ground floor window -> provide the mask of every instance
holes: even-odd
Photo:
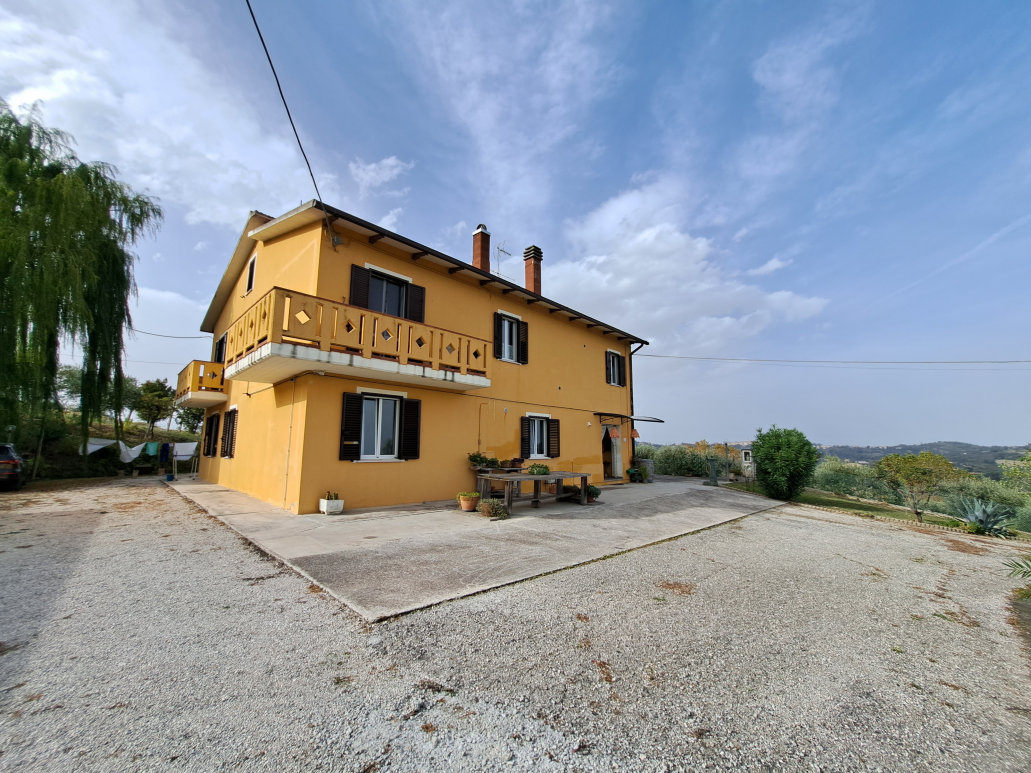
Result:
[[[364,396],[362,402],[361,459],[382,459],[397,458],[397,446],[399,422],[398,418],[400,399],[394,398]]]
[[[220,413],[214,413],[205,420],[204,436],[203,443],[203,455],[207,457],[215,457],[218,452],[218,438],[220,419]]]
[[[238,411],[234,409],[225,413],[222,432],[221,445],[221,457],[226,458],[233,458],[235,454],[236,432]]]
[[[421,401],[398,396],[357,393],[344,393],[341,423],[340,459],[350,461],[374,461],[419,459],[420,448]]]
[[[527,415],[521,418],[521,457],[530,459],[557,458],[560,454],[559,431],[559,420],[544,416]]]

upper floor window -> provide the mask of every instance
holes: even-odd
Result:
[[[215,343],[213,351],[213,362],[220,363],[225,363],[227,334],[223,334]]]
[[[256,262],[256,255],[253,255],[248,264],[247,273],[246,288],[245,293],[250,293],[253,289],[255,280]]]
[[[494,355],[497,359],[524,364],[528,363],[528,324],[518,318],[496,311],[494,322]]]
[[[407,287],[409,283],[387,276],[372,272],[370,279],[369,301],[368,309],[396,316],[403,317],[406,311]]]
[[[611,351],[606,351],[606,380],[609,385],[626,386],[626,358],[618,353]]]
[[[350,305],[423,323],[425,315],[425,288],[417,285],[408,280],[369,268],[356,265],[351,266]]]

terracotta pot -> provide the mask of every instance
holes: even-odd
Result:
[[[476,511],[479,503],[479,496],[475,497],[459,497],[459,502],[460,506],[463,511]]]

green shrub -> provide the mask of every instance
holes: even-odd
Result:
[[[487,498],[479,503],[479,512],[484,516],[499,519],[507,519],[509,514],[502,500],[491,498]]]
[[[634,456],[639,459],[654,459],[658,449],[656,447],[649,444],[641,443],[635,443],[634,450]]]
[[[1031,509],[1031,496],[1003,483],[979,476],[970,476],[957,479],[943,484],[941,492],[945,500],[936,509],[947,514],[963,519],[965,510],[964,500],[972,499],[1010,508],[1016,517],[1022,509]],[[1024,525],[1031,525],[1030,521]]]
[[[525,474],[534,475],[546,475],[550,473],[550,468],[546,465],[542,463],[536,463],[529,465]]]
[[[1031,506],[1027,506],[1017,509],[1011,524],[1013,528],[1021,531],[1031,533]]]
[[[820,461],[814,473],[812,487],[837,494],[887,502],[893,504],[902,504],[901,498],[879,477],[873,467],[846,462],[835,457],[829,457]]]
[[[797,497],[811,481],[820,456],[819,452],[801,431],[794,429],[782,429],[773,425],[766,433],[759,429],[752,446],[757,481],[767,495],[774,499],[790,500]]]
[[[706,458],[682,445],[673,445],[660,448],[655,454],[655,473],[666,475],[703,477],[708,476],[708,463]]]

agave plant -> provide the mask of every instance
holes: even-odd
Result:
[[[1010,577],[1019,577],[1027,579],[1031,579],[1031,558],[1027,557],[1016,559],[1012,559],[1004,561],[1004,565],[1011,569]]]
[[[1014,514],[1013,509],[1006,505],[991,501],[986,501],[976,498],[962,498],[958,501],[961,512],[961,517],[968,525],[968,530],[974,533],[1004,538],[1008,536],[1007,524]]]

